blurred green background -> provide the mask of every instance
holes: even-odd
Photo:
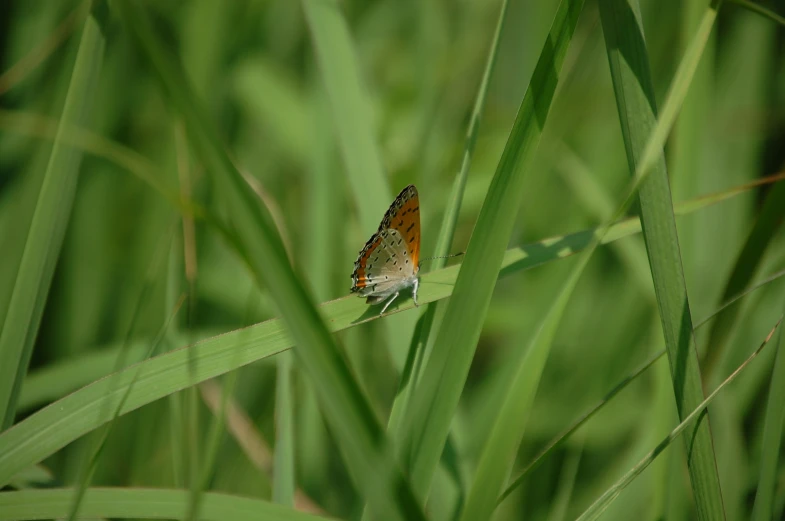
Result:
[[[269,209],[296,271],[317,303],[348,295],[353,261],[399,189],[416,183],[421,201],[423,256],[431,255],[465,145],[464,140],[501,4],[479,0],[343,0],[339,5],[350,34],[362,89],[356,109],[368,118],[386,182],[365,188],[347,173],[346,148],[337,135],[337,114],[317,62],[313,37],[301,2],[291,0],[173,1],[143,3],[155,30],[181,64],[231,158]],[[110,8],[103,28],[107,45],[85,126],[92,135],[68,131],[84,150],[75,194],[19,402],[17,423],[47,404],[141,357],[168,321],[180,294],[188,296],[155,351],[166,351],[278,316],[276,303],[210,221],[184,215],[172,201],[185,196],[218,217],[226,213],[170,101],[117,14]],[[782,171],[785,164],[785,28],[730,3],[722,8],[665,151],[674,203],[739,186]],[[232,390],[229,428],[219,435],[214,461],[206,457],[221,400],[216,386],[196,386],[119,417],[97,462],[93,486],[186,488],[207,468],[207,489],[262,499],[272,498],[271,452],[276,438],[276,356],[244,367],[218,381]],[[580,16],[534,165],[530,169],[510,246],[519,246],[597,226],[612,215],[630,180],[597,4],[589,0]],[[542,377],[513,476],[553,438],[664,345],[643,238],[639,234],[602,247],[590,263],[569,304]],[[3,1],[0,19],[0,311],[6,312],[71,75],[86,13],[81,1]],[[495,519],[572,520],[678,424],[666,360],[661,359],[543,461],[499,508]],[[431,497],[434,518],[451,519],[474,470],[504,383],[511,353],[526,346],[576,260],[567,258],[499,279],[452,428],[451,446]],[[510,1],[452,248],[464,250],[559,2]],[[772,188],[763,185],[676,219],[692,317],[696,324],[719,309],[736,261]],[[762,460],[762,435],[775,349],[767,349],[709,408],[727,520],[750,518]],[[359,519],[363,507],[305,377],[294,367],[295,502],[340,519]],[[380,418],[388,417],[420,308],[335,333]],[[759,345],[783,311],[785,281],[777,278],[735,304],[721,348],[706,356],[713,321],[695,330],[706,390],[712,390]],[[678,443],[668,448],[616,501],[602,519],[694,519],[684,448]],[[656,97],[663,100],[685,48],[708,2],[643,1],[641,7]],[[49,486],[77,484],[97,438],[87,435],[42,461]],[[753,284],[785,268],[785,232],[777,223],[769,230],[757,262],[740,267]],[[773,516],[782,516],[785,503],[785,462],[778,463]],[[783,14],[783,4],[760,2]],[[241,428],[241,411],[251,423]]]

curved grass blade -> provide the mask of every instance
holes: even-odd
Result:
[[[421,519],[423,515],[406,480],[397,465],[377,416],[361,389],[343,354],[338,348],[306,291],[289,264],[287,253],[270,214],[260,203],[250,186],[233,164],[189,83],[179,63],[168,53],[140,5],[133,1],[123,0],[113,4],[141,53],[150,64],[155,78],[182,119],[193,148],[210,174],[219,199],[225,207],[229,242],[244,260],[254,277],[270,291],[295,341],[297,358],[314,383],[352,478],[374,509],[391,519]]]
[[[76,189],[82,152],[64,143],[63,138],[65,125],[86,123],[89,108],[95,99],[95,89],[106,43],[97,17],[103,17],[104,5],[99,3],[98,8],[91,13],[85,23],[59,126],[36,204],[20,263],[0,333],[0,431],[13,424],[18,397],[28,366],[70,214]]]
[[[538,467],[553,451],[561,446],[565,441],[598,412],[607,403],[658,361],[667,352],[663,349],[648,360],[632,373],[617,384],[594,406],[578,418],[566,429],[537,454],[532,460],[508,486],[499,497],[497,503],[501,503],[517,488],[522,484],[526,477]]]
[[[303,0],[302,5],[311,34],[318,64],[328,95],[339,145],[354,195],[354,200],[358,208],[363,229],[376,230],[382,213],[392,199],[384,174],[379,152],[374,140],[375,132],[371,120],[371,107],[360,77],[359,67],[347,25],[336,0]]]
[[[641,219],[670,366],[678,412],[681,418],[703,400],[702,383],[683,271],[667,172],[661,146],[652,147],[653,137],[663,125],[664,115],[658,123],[642,23],[637,0],[600,0],[600,12],[625,146],[630,171],[634,174],[639,171],[652,172],[640,184],[639,198]],[[688,465],[699,519],[724,519],[725,515],[708,416],[704,415],[692,435],[684,439],[688,452]],[[696,48],[702,50],[716,16],[716,5],[708,9],[679,69],[691,59],[697,60],[701,53],[692,54]],[[690,82],[678,74],[671,87],[671,92],[679,90],[685,93]],[[650,157],[650,166],[645,163]]]
[[[412,480],[413,487],[423,500],[427,496],[469,368],[504,256],[504,251],[515,220],[520,199],[524,172],[531,162],[538,145],[558,81],[561,67],[583,4],[583,0],[566,0],[561,2],[525,95],[479,216],[467,250],[466,258],[456,280],[453,296],[448,305],[431,354],[414,394],[411,418],[406,418],[406,428],[400,445],[403,459]]]
[[[272,477],[273,465],[273,456],[268,444],[251,419],[231,395],[225,395],[225,391],[215,380],[200,383],[199,389],[204,402],[215,416],[225,422],[225,427],[230,436],[234,439],[251,464],[260,472]],[[295,489],[294,494],[294,505],[295,509],[305,512],[317,514],[324,514],[324,510],[300,489]]]
[[[598,518],[618,496],[627,485],[648,467],[661,452],[687,428],[691,426],[693,421],[706,414],[706,408],[726,385],[733,381],[760,353],[770,340],[782,321],[782,316],[780,318],[757,349],[705,399],[689,414],[685,416],[680,424],[660,443],[588,508],[577,520],[582,521],[590,521]]]
[[[91,7],[92,0],[84,0],[72,10],[51,33],[49,37],[39,43],[20,59],[0,75],[0,95],[4,94],[21,82],[44,61],[54,53],[68,38],[85,18]]]
[[[84,496],[96,469],[99,459],[105,447],[109,436],[120,415],[121,410],[134,386],[138,375],[138,371],[125,391],[121,399],[114,410],[111,420],[105,425],[98,438],[95,449],[87,460],[81,474],[80,480],[75,489],[71,506],[68,513],[69,521],[77,519]],[[145,360],[150,358],[159,346],[170,326],[172,320],[176,315],[185,300],[185,295],[181,295],[174,309],[162,326],[160,332],[151,344],[145,356]],[[137,308],[137,313],[145,299],[148,287],[143,289]],[[129,337],[133,328],[136,317],[136,312],[128,331]],[[124,358],[127,354],[127,349],[123,349],[119,355]],[[118,364],[122,364],[123,360],[118,360]]]
[[[647,370],[667,352],[663,349],[654,355],[637,369],[614,387],[594,406],[578,418],[566,429],[537,454],[532,460],[508,486],[499,498],[498,502],[500,503],[511,494],[513,490],[522,484],[525,478],[541,464],[545,458],[549,455],[591,418],[609,401]],[[696,330],[721,313],[721,311],[756,290],[781,277],[785,276],[785,269],[774,274],[755,286],[750,288],[743,293],[735,296],[700,322],[695,325]]]
[[[186,513],[190,491],[159,489],[90,488],[86,491],[81,512],[82,517],[130,519],[183,519]],[[237,521],[319,521],[327,518],[301,512],[261,500],[213,492],[205,492],[199,519],[207,521],[223,521],[229,519]],[[61,489],[28,490],[12,492],[0,492],[0,521],[13,521],[51,519],[61,519],[66,516],[74,490],[69,488]]]
[[[578,265],[571,273],[526,350],[517,350],[517,360],[510,361],[515,370],[482,451],[475,475],[462,513],[461,520],[489,519],[498,503],[497,500],[508,478],[524,433],[541,375],[560,322],[573,291],[591,257],[593,249],[584,253]]]
[[[487,95],[488,84],[493,73],[496,60],[498,46],[507,12],[508,0],[502,0],[496,27],[483,75],[473,109],[466,136],[463,156],[460,169],[453,183],[434,254],[432,270],[442,269],[448,260],[442,257],[449,255],[453,239],[462,201]],[[413,334],[406,363],[391,411],[388,423],[388,433],[396,442],[401,434],[402,418],[406,416],[411,405],[411,398],[415,384],[419,379],[425,357],[425,349],[435,324],[437,331],[443,315],[443,308],[437,318],[438,307],[434,304],[428,307],[418,322]]]
[[[785,181],[774,185],[768,193],[754,225],[750,231],[744,245],[739,253],[731,273],[726,283],[722,298],[723,302],[732,296],[745,290],[754,277],[768,247],[783,222],[783,215],[782,208],[785,208]],[[740,307],[730,307],[721,314],[714,322],[711,328],[707,344],[711,349],[705,351],[705,368],[706,378],[710,378],[723,354],[731,333],[738,322]]]
[[[782,26],[785,26],[785,18],[757,3],[747,0],[727,0],[730,2],[762,16]]]
[[[291,348],[294,341],[282,320],[277,318],[207,339],[193,345],[168,352],[140,364],[140,377],[120,414],[126,413],[190,386]],[[0,486],[8,482],[14,474],[42,460],[74,440],[109,421],[99,413],[116,406],[118,398],[129,383],[136,366],[130,366],[71,394],[33,414],[0,436]],[[117,353],[98,351],[87,356],[67,361],[53,368],[44,368],[31,374],[23,391],[23,403],[28,406],[50,398],[57,398],[83,384],[104,377],[111,369]],[[503,260],[499,276],[505,276],[573,255],[586,247],[596,233],[592,229],[507,250]],[[320,313],[327,318],[330,331],[337,332],[379,317],[352,295],[322,304]],[[450,296],[460,267],[456,265],[423,275],[419,298],[423,304]],[[628,219],[611,227],[601,241],[606,243],[640,232],[638,219]],[[681,207],[690,212],[738,193],[735,189],[726,193],[700,198]],[[141,356],[147,348],[147,343],[131,345],[129,356]],[[188,370],[189,359],[198,370],[190,377]],[[58,382],[58,386],[49,388],[49,382]]]
[[[774,508],[778,466],[781,442],[785,425],[785,335],[782,328],[779,332],[778,346],[770,383],[760,455],[761,459],[759,477],[751,521],[767,521],[775,518]]]

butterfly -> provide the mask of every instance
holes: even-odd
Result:
[[[402,190],[386,212],[378,229],[367,242],[360,252],[354,266],[351,291],[365,297],[368,304],[377,304],[387,301],[379,314],[382,315],[403,290],[411,288],[414,303],[417,307],[417,295],[419,284],[420,221],[418,192],[414,185],[409,185]]]

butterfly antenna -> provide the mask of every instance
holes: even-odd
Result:
[[[418,267],[421,266],[422,262],[432,260],[438,259],[451,258],[461,256],[465,254],[465,252],[460,252],[458,253],[449,255],[432,257],[425,258],[420,260]]]

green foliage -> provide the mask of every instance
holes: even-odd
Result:
[[[771,330],[782,314],[785,265],[781,131],[785,121],[785,66],[778,51],[784,13],[771,3],[631,0],[520,2],[433,2],[304,0],[159,2],[127,0],[48,2],[8,2],[0,75],[0,449],[0,520],[67,518],[251,519],[495,519],[775,519],[782,515],[784,336]],[[423,263],[418,309],[406,294],[383,315],[348,291],[352,263],[397,191],[411,182],[419,187],[423,257],[466,251],[466,256]]]

